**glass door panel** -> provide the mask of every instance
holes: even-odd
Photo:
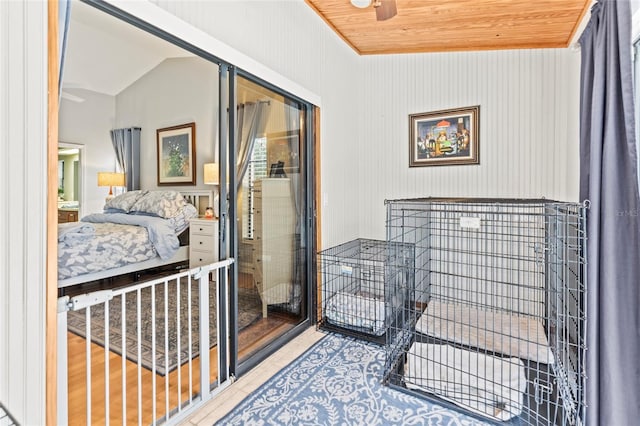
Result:
[[[242,77],[237,78],[237,165],[236,169],[238,186],[237,228],[238,236],[238,361],[242,362],[305,319],[307,315],[305,307],[307,283],[305,249],[305,190],[306,186],[304,168],[304,113],[300,104]]]

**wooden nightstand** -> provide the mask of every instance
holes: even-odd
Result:
[[[213,219],[195,218],[190,220],[189,235],[189,264],[191,268],[212,263],[218,261],[218,219]]]
[[[63,223],[74,222],[78,221],[78,210],[58,209],[58,223]]]

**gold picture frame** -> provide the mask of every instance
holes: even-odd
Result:
[[[446,165],[456,165],[479,164],[479,106],[471,106],[409,115],[410,136],[409,141],[409,167],[416,167]]]
[[[157,183],[159,186],[166,185],[196,185],[196,133],[195,122],[159,129],[157,129]]]

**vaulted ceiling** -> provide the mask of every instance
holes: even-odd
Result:
[[[63,74],[63,89],[85,89],[114,96],[167,58],[194,56],[188,52],[178,47],[80,1],[71,2],[71,14]]]
[[[305,0],[336,33],[360,55],[428,52],[568,47],[577,31],[583,18],[592,4],[593,0],[396,0],[397,15],[387,20],[377,21],[374,6],[359,8],[352,5],[349,0]]]

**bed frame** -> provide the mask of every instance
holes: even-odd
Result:
[[[62,288],[94,281],[108,278],[120,275],[137,272],[181,262],[188,261],[189,257],[189,246],[181,246],[173,257],[169,259],[163,260],[158,256],[154,258],[116,268],[109,269],[93,273],[80,275],[68,278],[62,280],[58,280],[58,288]],[[212,190],[183,190],[180,191],[185,199],[196,207],[199,215],[203,215],[206,207],[213,206],[214,198]]]

